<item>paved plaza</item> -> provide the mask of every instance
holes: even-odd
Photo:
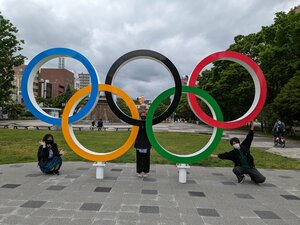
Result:
[[[248,177],[244,183],[238,184],[231,168],[215,168],[191,166],[188,176],[188,181],[185,185],[178,182],[178,172],[175,165],[151,165],[150,177],[144,178],[137,177],[135,171],[135,164],[120,164],[108,163],[105,169],[105,180],[95,180],[95,169],[90,162],[64,162],[60,176],[43,175],[39,170],[36,163],[26,163],[6,165],[0,165],[0,225],[5,224],[33,225],[37,224],[46,225],[90,224],[117,225],[153,224],[178,225],[199,225],[203,224],[212,225],[278,225],[300,225],[300,170],[281,170],[259,169],[267,178],[266,183],[259,185],[252,183]],[[288,140],[286,148],[273,148],[272,137],[256,134],[251,147],[293,158],[300,159],[300,141]],[[154,126],[155,131],[202,133],[208,134],[212,131],[211,127],[184,123],[176,123],[166,124],[162,123]],[[228,139],[235,136],[243,140],[248,131],[236,130],[224,131],[223,139]],[[40,121],[14,121],[13,124],[30,125],[47,125]],[[90,124],[83,125],[87,131]],[[109,129],[116,125],[106,125]],[[118,126],[129,126],[120,124]]]
[[[30,225],[41,224],[45,225],[92,224],[101,224],[105,225],[118,224],[142,224],[149,225],[153,224],[188,225],[208,224],[225,225],[300,225],[300,171],[288,170],[275,170],[261,169],[262,174],[267,177],[266,183],[259,185],[253,184],[248,177],[244,183],[238,184],[231,168],[213,168],[192,166],[188,175],[188,181],[185,185],[178,182],[178,173],[175,165],[151,165],[151,171],[148,178],[138,178],[135,173],[135,164],[120,164],[108,163],[105,169],[105,180],[95,180],[95,169],[90,162],[64,162],[60,176],[52,175],[43,175],[39,170],[36,163],[28,163],[4,165],[0,165],[0,224],[15,224]]]

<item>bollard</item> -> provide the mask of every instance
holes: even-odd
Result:
[[[186,183],[187,177],[187,169],[189,169],[190,168],[189,164],[178,164],[176,165],[179,171],[179,183]]]
[[[97,162],[92,165],[96,167],[96,179],[104,179],[104,168],[106,165],[106,163],[104,162]]]

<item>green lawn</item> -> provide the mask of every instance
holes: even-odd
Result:
[[[31,162],[36,161],[37,156],[38,143],[48,131],[26,130],[22,130],[0,129],[0,164],[10,163]],[[167,149],[180,154],[186,154],[194,152],[206,144],[210,136],[197,134],[183,133],[159,132],[155,134],[159,142]],[[78,139],[83,145],[91,150],[98,152],[104,152],[114,150],[122,145],[129,135],[129,132],[93,132],[79,131],[75,133]],[[300,169],[300,164],[298,160],[291,159],[252,148],[252,153],[255,159],[256,166],[262,168],[293,169]],[[69,161],[81,161],[85,160],[75,154],[67,145],[62,135],[61,131],[49,131],[54,135],[54,138],[59,147],[65,150],[67,154],[65,155],[64,160]],[[222,167],[232,166],[232,162],[230,161],[208,158],[194,165]],[[135,152],[133,148],[121,157],[113,161],[119,163],[135,162]],[[160,156],[153,150],[151,153],[151,162],[161,164],[172,164]],[[228,141],[222,141],[215,153],[218,153],[231,150],[231,148]]]

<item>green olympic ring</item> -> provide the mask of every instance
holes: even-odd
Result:
[[[148,138],[154,149],[163,157],[167,159],[176,163],[193,163],[204,159],[208,157],[215,149],[218,145],[221,139],[223,133],[223,129],[214,127],[212,136],[207,144],[201,149],[194,153],[185,155],[181,155],[170,152],[162,147],[157,141],[154,135],[152,121],[156,109],[161,102],[168,97],[175,93],[175,88],[173,87],[161,93],[152,103],[148,111],[146,119],[146,130]],[[182,86],[182,92],[185,93],[190,92],[196,95],[202,99],[208,106],[212,114],[214,119],[221,121],[223,121],[223,116],[221,110],[219,106],[212,96],[209,95],[206,91],[190,86]]]

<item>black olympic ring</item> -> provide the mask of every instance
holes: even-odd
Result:
[[[182,86],[180,76],[178,71],[174,64],[165,56],[157,52],[150,50],[136,50],[127,53],[117,59],[110,68],[108,72],[106,77],[105,84],[111,85],[114,77],[119,70],[126,64],[131,61],[141,58],[145,58],[153,60],[158,62],[165,66],[172,75],[174,79],[175,85],[175,92],[174,97],[172,101],[167,110],[157,117],[153,118],[153,125],[161,122],[168,118],[175,110],[179,103],[181,97],[182,91]],[[111,109],[120,119],[129,124],[139,126],[144,126],[146,121],[141,120],[137,120],[130,117],[120,110],[113,99],[111,92],[105,92],[105,94],[108,104]]]

